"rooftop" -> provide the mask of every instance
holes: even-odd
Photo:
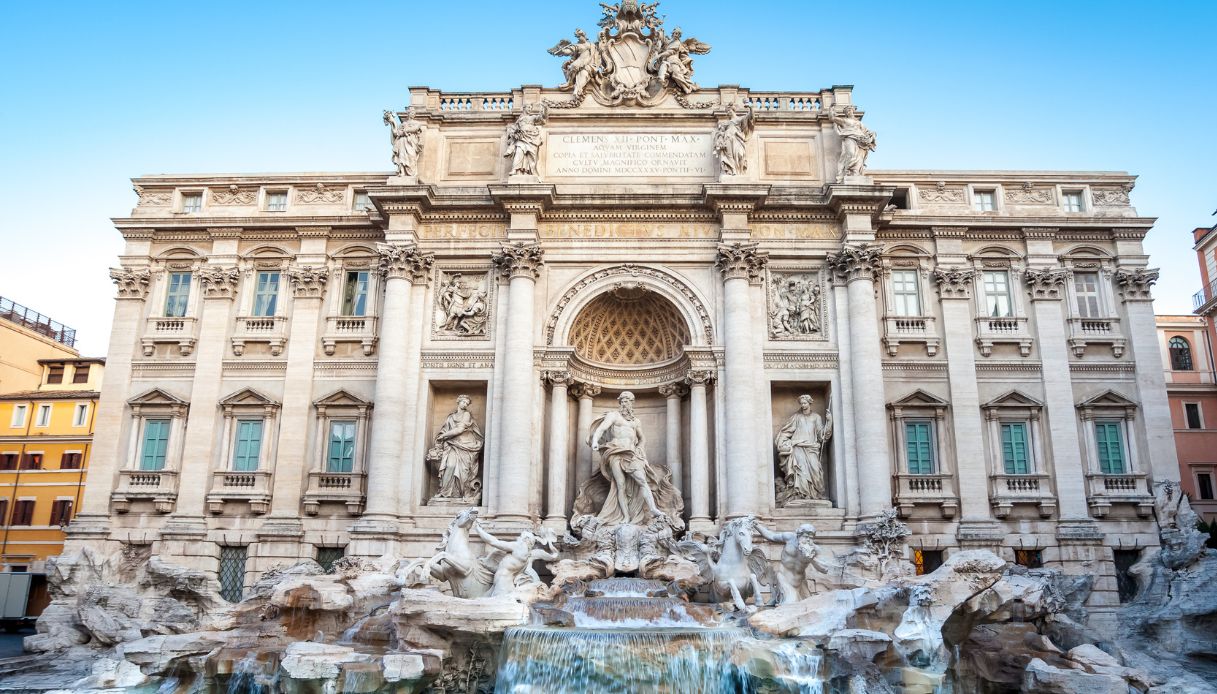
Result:
[[[76,339],[76,330],[68,327],[27,307],[0,296],[0,318],[14,323],[69,347],[74,348]]]

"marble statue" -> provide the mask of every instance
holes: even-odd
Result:
[[[384,123],[390,127],[393,150],[392,160],[397,169],[397,176],[406,177],[417,177],[417,164],[423,149],[423,134],[425,130],[425,125],[414,118],[414,109],[410,108],[407,112],[407,117],[403,122],[388,110],[384,111]]]
[[[772,574],[773,604],[785,605],[810,597],[806,572],[809,565],[824,575],[829,572],[829,567],[817,558],[818,548],[814,541],[816,531],[813,524],[802,524],[794,532],[776,532],[770,530],[758,522],[755,528],[766,541],[782,543],[783,547],[780,557],[772,566]]]
[[[487,299],[485,290],[471,286],[460,273],[452,273],[437,291],[437,302],[440,313],[438,324],[438,330],[444,333],[463,336],[480,336],[486,334],[487,312]]]
[[[700,569],[702,578],[708,585],[713,602],[731,602],[738,611],[748,611],[745,599],[751,595],[753,599],[752,611],[758,607],[761,596],[761,578],[769,574],[769,565],[764,553],[752,543],[757,524],[754,516],[744,516],[724,523],[717,539],[708,544],[689,539],[676,543],[676,550],[697,565]]]
[[[693,38],[682,40],[682,32],[679,27],[674,29],[670,38],[665,38],[662,28],[656,30],[656,35],[652,40],[652,49],[648,64],[649,70],[654,73],[660,84],[673,87],[681,93],[686,95],[700,89],[692,79],[693,70],[691,54],[707,54],[712,47]]]
[[[1167,480],[1156,483],[1153,489],[1156,520],[1159,526],[1159,536],[1161,547],[1159,557],[1164,565],[1171,570],[1178,570],[1191,564],[1205,551],[1208,534],[1197,530],[1198,516],[1190,507],[1190,502],[1178,482]]]
[[[841,139],[841,153],[837,176],[837,183],[843,182],[847,176],[861,176],[864,172],[868,154],[876,149],[876,138],[873,132],[864,125],[856,114],[856,108],[851,104],[840,110],[832,108],[829,114],[838,135]]]
[[[745,143],[751,133],[753,125],[753,113],[750,108],[740,114],[733,106],[729,110],[727,120],[720,122],[716,127],[713,139],[714,152],[718,157],[722,174],[732,176],[744,173],[747,168],[746,148]]]
[[[823,418],[812,410],[813,398],[809,395],[801,395],[799,399],[799,411],[792,415],[779,431],[775,439],[783,479],[779,483],[778,504],[785,504],[795,501],[825,499],[825,474],[822,456],[824,444],[832,435],[833,420],[831,410],[827,410]]]
[[[509,175],[537,176],[539,152],[544,140],[543,126],[547,119],[548,112],[546,106],[543,104],[537,107],[526,105],[520,116],[506,130],[507,143],[504,156],[512,159]]]
[[[821,330],[821,315],[820,311],[821,291],[818,281],[813,277],[788,276],[784,277],[775,275],[770,300],[770,333],[773,338],[804,337],[819,334]]]
[[[573,43],[564,39],[548,51],[551,55],[571,57],[562,67],[566,82],[556,88],[562,90],[571,89],[576,96],[583,95],[588,86],[602,68],[604,59],[597,44],[590,42],[582,29],[576,29],[575,34],[577,40]]]
[[[437,548],[439,552],[424,564],[426,574],[438,581],[447,581],[453,596],[461,598],[478,598],[487,594],[493,580],[493,572],[482,563],[470,543],[469,531],[477,521],[478,509],[472,508],[459,513],[447,527]],[[407,571],[406,576],[414,572]]]
[[[523,530],[515,541],[500,540],[486,530],[475,520],[472,527],[480,538],[496,551],[482,558],[482,564],[493,571],[493,577],[488,597],[503,597],[512,595],[518,585],[530,583],[538,584],[540,580],[532,566],[535,561],[556,561],[559,557],[557,539],[552,530],[543,530],[539,534],[529,530]]]
[[[863,546],[855,554],[865,555],[863,565],[874,564],[868,567],[874,571],[878,580],[889,580],[908,575],[914,571],[912,564],[905,557],[905,546],[911,531],[908,525],[900,521],[894,508],[882,512],[871,522],[860,524],[859,528],[863,537]]]
[[[432,501],[458,501],[462,503],[477,504],[480,500],[481,491],[480,468],[480,455],[483,445],[483,435],[469,408],[472,400],[466,395],[459,395],[456,402],[456,410],[448,415],[436,436],[434,444],[427,453],[426,460],[437,468],[439,489]]]

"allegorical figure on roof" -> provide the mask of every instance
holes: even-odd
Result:
[[[384,122],[391,128],[391,139],[393,150],[392,160],[396,167],[398,176],[407,177],[417,177],[417,163],[423,149],[423,134],[425,130],[425,125],[414,118],[414,109],[410,108],[407,112],[407,117],[403,122],[388,110],[384,111]]]
[[[538,168],[539,151],[544,141],[543,126],[547,119],[547,109],[543,104],[537,107],[526,106],[515,122],[508,126],[506,134],[507,140],[504,156],[512,159],[509,175],[523,175],[536,176]]]
[[[572,89],[575,96],[581,96],[602,67],[603,59],[598,45],[589,41],[587,35],[579,28],[575,32],[576,39],[574,43],[564,39],[548,51],[551,55],[571,57],[562,67],[566,82],[557,89]]]
[[[727,120],[720,122],[716,127],[713,140],[714,152],[718,155],[721,171],[725,175],[739,175],[746,171],[747,163],[745,143],[752,130],[753,116],[751,109],[740,113],[732,106],[729,111]]]
[[[867,156],[876,149],[876,135],[863,124],[853,105],[848,105],[839,110],[835,107],[830,110],[830,117],[841,140],[842,149],[838,169],[837,182],[843,182],[846,176],[862,176],[865,169]]]

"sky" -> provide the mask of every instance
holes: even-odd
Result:
[[[78,348],[88,356],[105,354],[115,293],[107,274],[123,247],[110,219],[127,216],[136,201],[129,178],[156,173],[390,171],[390,151],[381,111],[406,106],[409,86],[425,85],[449,91],[506,91],[523,84],[558,85],[561,61],[545,51],[580,26],[591,34],[601,13],[595,0],[519,3],[468,1],[214,2],[27,2],[7,4],[0,30],[0,294],[78,329]],[[703,85],[738,84],[756,90],[813,91],[836,84],[849,84],[880,144],[867,163],[874,169],[1023,169],[1128,171],[1140,177],[1131,199],[1141,215],[1159,218],[1145,245],[1163,276],[1155,290],[1158,313],[1187,313],[1200,283],[1190,230],[1217,223],[1217,54],[1210,49],[1217,2],[872,2],[664,0],[659,9],[667,24],[714,46],[711,54],[695,59],[696,80]]]

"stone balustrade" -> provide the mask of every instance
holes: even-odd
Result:
[[[347,512],[354,517],[363,513],[366,492],[365,487],[366,474],[361,472],[332,472],[314,471],[309,473],[307,490],[303,498],[303,508],[306,515],[317,516],[323,503],[341,503],[346,505]]]
[[[943,518],[954,518],[959,508],[959,499],[953,474],[946,473],[926,474],[911,474],[903,473],[897,475],[897,486],[895,498],[895,505],[899,514],[903,517],[910,517],[917,505],[937,505]]]
[[[113,510],[117,513],[128,513],[133,502],[144,501],[151,502],[155,511],[164,514],[172,511],[178,494],[178,472],[173,470],[148,471],[138,470],[124,470],[119,473],[118,485],[111,496]]]
[[[883,340],[889,356],[896,356],[900,343],[921,343],[925,345],[928,356],[934,356],[940,347],[941,341],[935,326],[936,320],[934,316],[897,316],[889,315],[884,317],[884,336]]]
[[[994,317],[986,317],[982,316],[975,319],[977,345],[982,355],[986,357],[991,356],[993,344],[1008,343],[1018,345],[1021,356],[1029,356],[1033,341],[1028,328],[1028,319],[1024,316]]]
[[[1138,516],[1145,518],[1152,516],[1154,509],[1153,496],[1150,492],[1146,473],[1129,473],[1113,474],[1091,473],[1086,475],[1088,490],[1088,499],[1092,515],[1099,518],[1105,517],[1113,506],[1119,504],[1135,505]]]
[[[239,316],[236,320],[236,325],[232,339],[232,348],[235,356],[242,356],[246,343],[268,343],[272,357],[281,355],[287,340],[288,322],[288,316]]]
[[[189,356],[197,343],[197,319],[193,316],[181,317],[151,317],[147,319],[144,335],[140,338],[143,355],[147,357],[153,356],[156,344],[165,343],[177,344],[180,356]]]
[[[271,494],[270,486],[271,472],[264,470],[254,471],[217,471],[213,473],[211,489],[206,497],[209,512],[215,514],[222,513],[225,502],[248,502],[252,513],[262,515],[269,511]]]
[[[360,343],[364,355],[369,356],[373,354],[378,337],[377,328],[378,319],[374,316],[327,316],[325,330],[322,337],[322,346],[327,356],[331,356],[335,353],[337,343]]]
[[[1107,344],[1111,346],[1113,356],[1118,358],[1122,356],[1125,350],[1126,340],[1120,329],[1120,319],[1115,317],[1105,318],[1088,318],[1072,317],[1068,319],[1069,329],[1069,344],[1075,355],[1080,358],[1089,344]]]
[[[1004,518],[1009,516],[1016,504],[1036,504],[1040,516],[1046,518],[1051,516],[1056,507],[1055,496],[1051,488],[1049,475],[1045,473],[1031,473],[1027,474],[993,474],[991,480],[992,488],[990,498],[995,518]]]

